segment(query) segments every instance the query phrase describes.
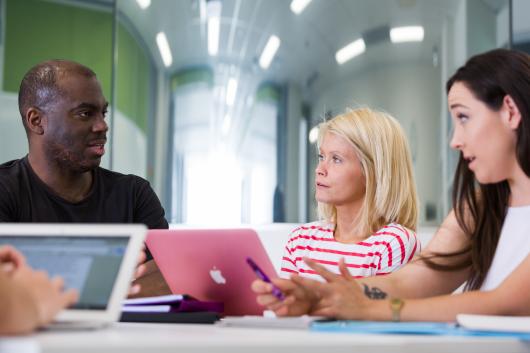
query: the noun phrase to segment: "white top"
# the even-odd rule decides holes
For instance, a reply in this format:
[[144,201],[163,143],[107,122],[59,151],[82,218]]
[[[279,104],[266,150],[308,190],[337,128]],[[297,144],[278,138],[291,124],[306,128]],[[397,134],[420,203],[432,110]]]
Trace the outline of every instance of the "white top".
[[508,209],[492,264],[482,285],[481,290],[491,290],[499,286],[527,256],[530,252],[530,206],[524,206],[522,207],[509,207]]
[[322,221],[318,221],[298,227],[292,231],[285,248],[280,275],[280,277],[289,278],[291,274],[295,273],[302,276],[318,280],[324,280],[302,261],[305,256],[323,265],[329,270],[335,273],[339,273],[338,263],[341,258],[345,258],[345,263],[351,275],[357,278],[387,274],[396,270],[408,262],[420,248],[414,232],[399,224],[391,223],[383,227],[362,241],[355,243],[342,243],[335,240],[334,235],[335,225]]

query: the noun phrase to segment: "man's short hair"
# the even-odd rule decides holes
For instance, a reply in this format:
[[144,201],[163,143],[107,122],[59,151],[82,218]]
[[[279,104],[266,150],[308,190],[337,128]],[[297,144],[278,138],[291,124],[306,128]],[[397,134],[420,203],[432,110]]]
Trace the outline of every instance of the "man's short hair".
[[60,78],[73,73],[82,75],[88,77],[96,77],[95,73],[87,67],[73,61],[63,60],[50,60],[38,64],[30,69],[25,75],[21,82],[18,98],[19,110],[23,121],[24,129],[28,130],[25,119],[25,115],[28,109],[32,107],[37,107],[44,110],[49,104],[54,102],[60,95],[66,93],[61,91],[58,82]]

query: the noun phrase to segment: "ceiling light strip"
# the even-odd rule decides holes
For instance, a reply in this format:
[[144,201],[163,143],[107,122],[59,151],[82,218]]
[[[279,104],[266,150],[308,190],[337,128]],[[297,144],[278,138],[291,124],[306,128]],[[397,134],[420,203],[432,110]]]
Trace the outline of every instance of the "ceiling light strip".
[[312,0],[292,0],[290,7],[291,11],[297,15],[304,11],[304,10],[311,1]]
[[137,3],[142,10],[146,10],[151,4],[151,0],[136,0]]
[[164,32],[159,32],[156,36],[156,42],[162,58],[163,62],[166,67],[168,67],[172,64],[173,60],[170,48],[168,42],[167,38]]
[[390,38],[392,43],[415,42],[419,42],[423,41],[424,37],[424,28],[421,26],[407,26],[405,27],[397,27],[390,29]]
[[265,70],[269,67],[281,43],[280,39],[276,36],[275,35],[271,35],[268,40],[266,45],[260,57],[259,62],[260,67]]
[[361,38],[352,42],[336,52],[335,57],[337,63],[341,65],[359,55],[365,52],[366,46],[364,40]]

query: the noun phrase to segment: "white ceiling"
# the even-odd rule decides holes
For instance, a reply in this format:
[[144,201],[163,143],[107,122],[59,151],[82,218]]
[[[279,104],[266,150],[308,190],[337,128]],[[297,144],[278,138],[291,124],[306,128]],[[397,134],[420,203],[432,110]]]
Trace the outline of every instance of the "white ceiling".
[[[141,35],[158,65],[163,67],[154,38],[159,31],[165,31],[173,53],[173,64],[167,71],[172,72],[189,67],[222,63],[237,66],[265,80],[297,82],[302,88],[311,89],[312,84],[321,87],[344,76],[373,65],[385,65],[403,62],[432,62],[433,48],[439,46],[443,17],[454,13],[459,0],[313,0],[305,10],[298,16],[290,11],[290,0],[222,0],[222,15],[218,57],[209,57],[207,50],[206,24],[200,18],[200,0],[154,0],[147,10],[140,9],[135,0],[118,0],[118,8]],[[337,50],[369,31],[386,26],[390,26],[421,25],[425,28],[425,40],[420,43],[392,44],[387,40],[368,42],[366,53],[341,66],[335,62],[334,55]],[[265,72],[256,64],[268,37],[275,33],[281,40],[281,46],[269,69]],[[506,0],[483,0],[494,12],[506,4]]]

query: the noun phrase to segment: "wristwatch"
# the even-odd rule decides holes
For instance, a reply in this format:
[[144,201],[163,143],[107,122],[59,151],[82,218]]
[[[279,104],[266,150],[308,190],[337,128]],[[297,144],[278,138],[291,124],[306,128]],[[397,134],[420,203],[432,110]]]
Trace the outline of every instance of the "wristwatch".
[[394,298],[390,300],[390,306],[392,313],[392,321],[395,322],[399,322],[401,318],[401,311],[404,306],[405,302],[402,299],[398,298]]

